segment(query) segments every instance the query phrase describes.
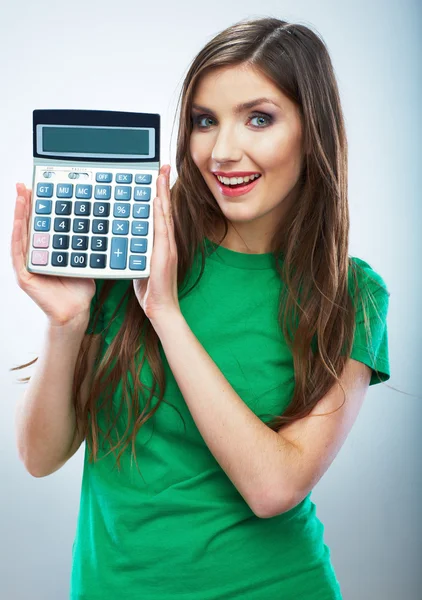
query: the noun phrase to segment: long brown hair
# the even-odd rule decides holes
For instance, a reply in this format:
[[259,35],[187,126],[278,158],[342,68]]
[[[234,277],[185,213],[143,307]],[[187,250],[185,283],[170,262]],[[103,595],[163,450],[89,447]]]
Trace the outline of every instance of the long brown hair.
[[[274,431],[307,415],[339,378],[351,351],[355,327],[357,297],[365,304],[372,300],[370,292],[360,295],[357,274],[358,264],[348,257],[349,233],[347,142],[338,88],[327,48],[319,36],[307,27],[273,18],[240,21],[216,35],[193,60],[183,83],[176,158],[177,180],[171,188],[171,201],[178,256],[178,284],[181,298],[199,283],[205,264],[204,237],[212,238],[217,226],[224,227],[223,241],[229,224],[190,155],[189,142],[192,129],[191,110],[194,92],[201,77],[212,70],[228,66],[249,65],[263,73],[300,109],[304,149],[304,165],[297,184],[297,198],[273,236],[271,250],[275,256],[283,255],[283,261],[275,261],[285,290],[280,296],[279,323],[293,356],[295,383],[294,394],[285,412],[266,424]],[[159,338],[139,305],[131,285],[129,285],[109,322],[105,324],[104,334],[115,319],[123,302],[127,302],[122,324],[100,360],[100,355],[105,347],[103,338],[89,400],[82,410],[80,394],[86,368],[91,336],[84,337],[76,364],[73,391],[73,397],[78,429],[88,444],[91,462],[98,460],[99,436],[98,416],[101,411],[107,428],[106,436],[112,453],[121,448],[116,461],[119,468],[121,456],[131,440],[133,457],[136,461],[135,438],[140,428],[160,408],[166,381],[159,348]],[[128,417],[125,435],[113,446],[109,434],[117,429],[115,424],[125,404]],[[193,286],[182,294],[182,288],[199,249],[202,268]],[[105,279],[94,314],[94,327],[101,309],[116,281]],[[141,384],[140,373],[146,359],[154,376],[151,388]],[[120,407],[113,406],[113,396],[120,382],[123,392]],[[134,359],[142,348],[144,352],[137,370]],[[151,409],[151,400],[158,387],[158,403]],[[365,319],[366,331],[370,338],[369,323]]]

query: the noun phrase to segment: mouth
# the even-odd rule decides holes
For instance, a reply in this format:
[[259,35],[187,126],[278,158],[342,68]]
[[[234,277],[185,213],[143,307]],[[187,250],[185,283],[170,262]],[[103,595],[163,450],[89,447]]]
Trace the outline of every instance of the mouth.
[[250,182],[232,185],[226,185],[218,180],[217,176],[214,174],[218,187],[223,195],[230,197],[235,197],[244,195],[251,191],[257,184],[261,177],[261,175]]

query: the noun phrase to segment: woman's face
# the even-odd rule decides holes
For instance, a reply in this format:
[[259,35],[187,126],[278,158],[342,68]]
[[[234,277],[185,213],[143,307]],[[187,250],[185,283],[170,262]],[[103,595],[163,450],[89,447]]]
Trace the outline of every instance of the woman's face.
[[[289,204],[293,200],[294,190],[302,168],[301,123],[298,108],[265,76],[248,66],[224,67],[204,75],[198,84],[193,100],[193,128],[190,140],[190,150],[192,158],[225,216],[232,223],[253,253],[268,252],[271,239],[275,229],[281,222]],[[222,185],[216,177],[216,172],[228,177],[259,174],[259,177],[237,195],[235,188]],[[225,246],[238,251],[245,251],[245,247],[230,226]],[[273,103],[262,101],[251,107],[240,107],[240,105],[260,98],[266,98]]]

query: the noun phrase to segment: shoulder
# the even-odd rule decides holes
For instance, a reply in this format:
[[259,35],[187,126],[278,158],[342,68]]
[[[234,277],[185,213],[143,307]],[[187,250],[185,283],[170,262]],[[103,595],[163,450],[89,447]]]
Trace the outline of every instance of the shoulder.
[[355,294],[355,283],[357,280],[358,288],[358,295],[361,293],[366,293],[370,295],[375,294],[388,297],[390,294],[386,281],[379,271],[376,270],[367,262],[359,257],[349,256],[349,271],[348,275],[349,279],[349,285]]

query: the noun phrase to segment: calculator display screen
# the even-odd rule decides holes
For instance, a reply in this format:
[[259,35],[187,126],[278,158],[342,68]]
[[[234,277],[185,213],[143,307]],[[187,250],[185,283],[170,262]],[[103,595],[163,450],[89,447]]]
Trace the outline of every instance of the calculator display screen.
[[68,125],[51,125],[37,124],[37,148],[38,154],[46,156],[81,157],[110,159],[133,158],[154,158],[155,146],[155,129],[151,127],[115,127]]

